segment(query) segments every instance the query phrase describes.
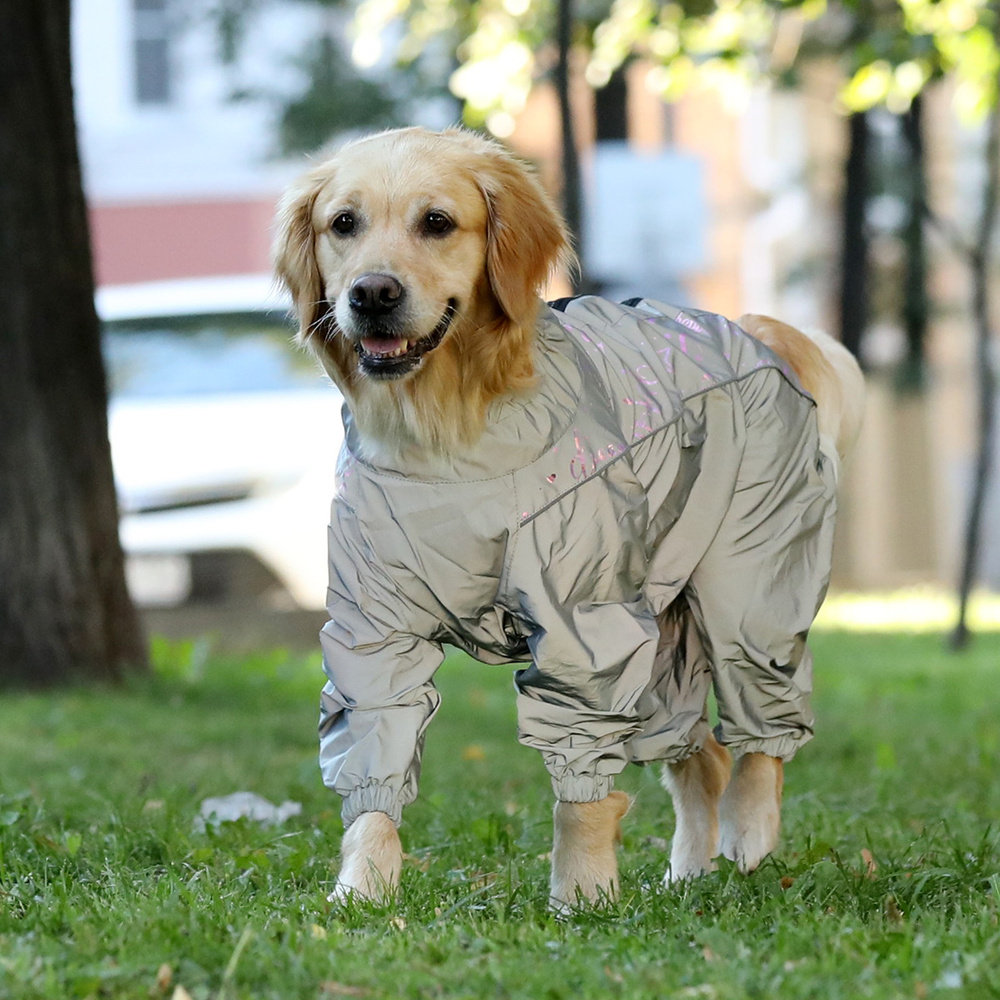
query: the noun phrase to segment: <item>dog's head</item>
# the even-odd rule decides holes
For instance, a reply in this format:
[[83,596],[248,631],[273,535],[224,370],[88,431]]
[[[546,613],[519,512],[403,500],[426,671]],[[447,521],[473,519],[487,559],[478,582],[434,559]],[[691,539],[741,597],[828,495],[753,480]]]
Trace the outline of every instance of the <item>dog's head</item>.
[[477,134],[457,129],[434,133],[419,128],[379,134],[347,145],[331,159],[312,168],[286,193],[279,207],[274,257],[277,274],[290,290],[298,317],[300,341],[313,349],[352,404],[375,383],[406,383],[407,389],[387,394],[396,401],[407,399],[425,410],[449,408],[441,397],[449,390],[488,403],[488,398],[519,387],[531,374],[530,352],[540,293],[555,266],[570,257],[564,227],[542,187],[526,169],[499,145]]

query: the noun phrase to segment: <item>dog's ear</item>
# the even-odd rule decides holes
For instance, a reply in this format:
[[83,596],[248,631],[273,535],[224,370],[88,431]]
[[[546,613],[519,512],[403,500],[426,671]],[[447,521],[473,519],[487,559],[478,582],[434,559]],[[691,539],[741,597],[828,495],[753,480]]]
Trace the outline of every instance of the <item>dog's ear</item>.
[[305,345],[311,333],[316,332],[328,308],[322,279],[315,253],[315,234],[312,222],[313,207],[320,190],[331,175],[331,168],[326,163],[307,172],[287,189],[278,204],[275,222],[272,255],[274,269],[278,278],[290,292],[299,324],[298,341]]
[[486,268],[492,291],[501,309],[514,324],[523,327],[533,323],[537,310],[538,297],[557,266],[572,266],[574,257],[563,221],[539,181],[516,159],[497,144],[489,142],[476,175],[488,209]]

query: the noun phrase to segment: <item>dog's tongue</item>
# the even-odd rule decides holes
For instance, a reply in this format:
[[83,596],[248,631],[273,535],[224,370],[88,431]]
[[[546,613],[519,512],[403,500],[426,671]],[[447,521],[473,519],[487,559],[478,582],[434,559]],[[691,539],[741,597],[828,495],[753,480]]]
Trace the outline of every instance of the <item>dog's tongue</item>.
[[393,354],[401,350],[405,350],[407,342],[404,338],[388,339],[361,338],[361,343],[364,350],[367,354],[376,356]]

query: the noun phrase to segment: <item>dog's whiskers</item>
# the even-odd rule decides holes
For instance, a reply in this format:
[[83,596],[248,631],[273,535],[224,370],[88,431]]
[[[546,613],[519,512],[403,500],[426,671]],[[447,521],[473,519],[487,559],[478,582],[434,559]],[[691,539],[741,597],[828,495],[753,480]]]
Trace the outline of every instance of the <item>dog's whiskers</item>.
[[324,342],[329,342],[339,331],[334,315],[327,301],[323,299],[312,304],[319,309],[317,317],[310,323],[305,332],[304,340],[319,334]]

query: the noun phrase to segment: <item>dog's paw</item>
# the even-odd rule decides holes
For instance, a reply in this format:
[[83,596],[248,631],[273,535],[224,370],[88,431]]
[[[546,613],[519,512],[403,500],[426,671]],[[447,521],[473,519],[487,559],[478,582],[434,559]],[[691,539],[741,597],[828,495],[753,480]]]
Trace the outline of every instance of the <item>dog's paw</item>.
[[340,881],[339,876],[333,890],[327,896],[327,902],[335,904],[345,904],[352,900],[359,901],[381,901],[381,897],[371,895],[366,887],[352,885],[345,881]]
[[558,912],[567,912],[583,903],[597,903],[617,899],[619,886],[615,849],[620,839],[620,821],[632,803],[624,792],[613,791],[604,799],[588,803],[557,802],[554,813],[554,834],[549,907]]
[[388,903],[395,899],[398,894],[399,889],[398,885],[391,885],[378,878],[362,881],[356,884],[343,880],[339,876],[334,888],[326,897],[327,902],[338,905],[342,905],[352,902],[362,902],[380,904]]
[[332,890],[327,897],[328,902],[336,904],[345,904],[350,901],[357,902],[386,903],[392,900],[398,892],[398,879],[387,879],[371,865],[365,873],[354,870],[346,870],[342,867]]
[[718,816],[720,799],[730,779],[731,759],[727,751],[709,734],[702,749],[680,762],[666,765],[661,779],[672,798],[676,822],[674,834],[671,844],[670,865],[664,877],[664,883],[669,884],[695,878],[717,869],[713,860],[718,852],[719,828]]
[[743,873],[754,871],[778,843],[783,775],[782,760],[753,752],[741,758],[736,767],[732,781],[723,795],[720,805],[720,829],[719,848],[722,855],[735,862]]
[[716,870],[718,865],[702,851],[696,851],[688,855],[672,853],[669,866],[664,876],[663,881],[665,885],[673,885],[699,877]]
[[703,815],[693,815],[690,810],[678,814],[677,826],[671,845],[669,866],[664,876],[664,884],[669,885],[696,878],[718,869],[713,859],[718,854],[718,825],[714,811],[705,810]]
[[389,816],[380,812],[371,812],[360,815],[346,833],[342,843],[342,863],[335,887],[327,897],[329,902],[342,903],[351,898],[384,903],[397,893],[402,862],[402,847],[395,825]]
[[720,841],[721,854],[736,863],[740,871],[747,874],[755,870],[769,853],[777,846],[780,823],[780,818],[776,809],[767,809],[762,807],[757,815],[748,816],[745,822],[729,825],[723,822]]

